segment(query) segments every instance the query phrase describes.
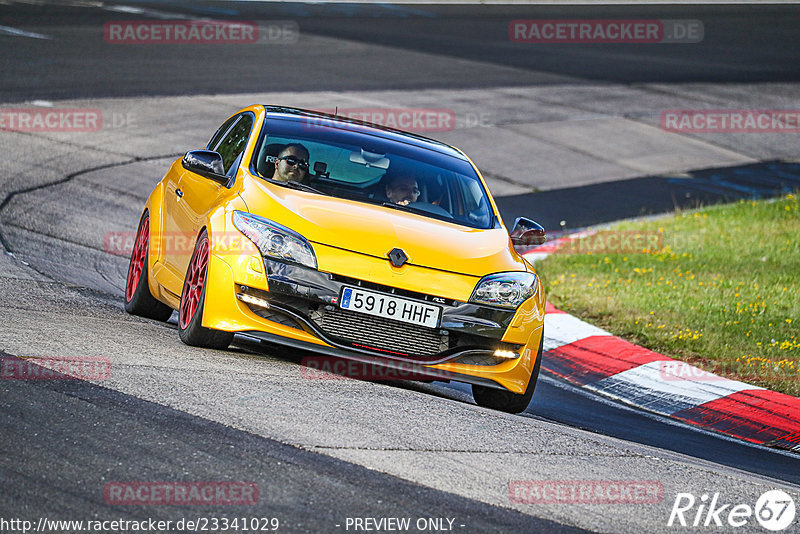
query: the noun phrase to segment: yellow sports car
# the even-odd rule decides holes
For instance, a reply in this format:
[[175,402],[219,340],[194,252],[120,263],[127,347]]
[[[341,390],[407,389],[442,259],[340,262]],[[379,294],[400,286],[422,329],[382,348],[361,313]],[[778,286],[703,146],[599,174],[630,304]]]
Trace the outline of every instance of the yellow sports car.
[[478,405],[514,413],[524,411],[533,396],[542,356],[545,298],[534,269],[518,252],[544,242],[544,229],[534,222],[520,217],[509,234],[477,168],[463,152],[451,146],[413,134],[316,112],[284,107],[255,105],[241,110],[223,123],[204,150],[193,150],[174,162],[147,200],[138,228],[127,279],[125,309],[130,313],[164,321],[177,309],[180,338],[189,345],[225,349],[236,334],[387,369],[414,369],[415,378],[469,382]]

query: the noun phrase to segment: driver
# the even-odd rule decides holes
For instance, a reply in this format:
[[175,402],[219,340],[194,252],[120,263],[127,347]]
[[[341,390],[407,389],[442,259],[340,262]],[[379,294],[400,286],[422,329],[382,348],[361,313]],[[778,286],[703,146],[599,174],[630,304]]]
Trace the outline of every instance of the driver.
[[390,202],[403,206],[416,202],[420,195],[420,191],[417,180],[414,176],[408,174],[404,174],[391,177],[386,184],[385,189],[386,196]]
[[308,180],[309,158],[309,152],[307,148],[299,143],[290,143],[283,148],[276,158],[275,163],[275,171],[272,178],[278,181],[294,181],[304,183]]

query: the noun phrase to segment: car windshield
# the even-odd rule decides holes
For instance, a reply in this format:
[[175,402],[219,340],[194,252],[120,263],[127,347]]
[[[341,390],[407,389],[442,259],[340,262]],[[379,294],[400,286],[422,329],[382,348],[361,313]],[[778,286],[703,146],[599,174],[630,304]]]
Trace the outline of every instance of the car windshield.
[[[254,156],[252,168],[261,177],[308,191],[379,205],[389,209],[398,209],[474,228],[485,229],[493,227],[495,220],[486,192],[474,169],[466,160],[399,141],[370,135],[361,131],[325,126],[318,123],[270,119],[265,127]],[[295,171],[289,176],[280,174],[298,164],[304,172]]]

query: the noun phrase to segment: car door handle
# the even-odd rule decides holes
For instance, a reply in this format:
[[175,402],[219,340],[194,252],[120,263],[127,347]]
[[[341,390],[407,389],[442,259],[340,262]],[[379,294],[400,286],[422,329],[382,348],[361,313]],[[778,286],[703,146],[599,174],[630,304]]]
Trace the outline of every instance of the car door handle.
[[175,190],[175,194],[180,198],[182,198],[184,194],[181,189],[180,190],[179,188]]

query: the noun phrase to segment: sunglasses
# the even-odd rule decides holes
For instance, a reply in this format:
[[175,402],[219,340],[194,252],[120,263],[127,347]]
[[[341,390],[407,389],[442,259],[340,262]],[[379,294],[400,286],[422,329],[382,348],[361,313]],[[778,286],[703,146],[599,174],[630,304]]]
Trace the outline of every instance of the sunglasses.
[[297,165],[302,169],[306,170],[310,167],[308,161],[302,160],[294,156],[290,155],[289,156],[285,156],[278,159],[285,161],[288,165],[293,166]]

